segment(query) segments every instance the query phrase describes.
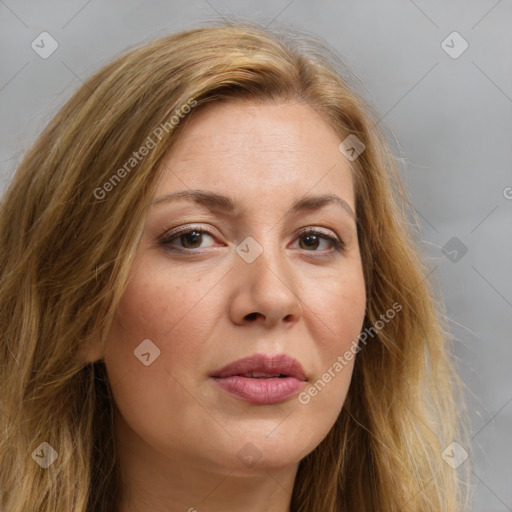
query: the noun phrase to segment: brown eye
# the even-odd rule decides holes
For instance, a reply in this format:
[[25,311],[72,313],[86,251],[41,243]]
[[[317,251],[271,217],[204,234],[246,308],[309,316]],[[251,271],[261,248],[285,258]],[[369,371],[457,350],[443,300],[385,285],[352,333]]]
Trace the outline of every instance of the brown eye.
[[205,237],[213,239],[213,236],[206,231],[198,228],[190,228],[187,230],[180,230],[179,232],[171,233],[163,239],[160,244],[171,250],[191,250],[208,247],[208,246],[203,245],[205,241]]
[[311,230],[309,231],[304,231],[300,233],[298,238],[299,242],[299,248],[311,252],[325,253],[327,252],[338,251],[342,252],[344,250],[344,246],[343,242],[336,238],[318,231]]
[[179,239],[185,248],[192,249],[200,247],[202,240],[202,232],[194,230],[184,234],[180,235]]
[[300,244],[302,249],[317,249],[320,243],[320,241],[318,235],[312,234],[307,234],[300,237],[301,242]]

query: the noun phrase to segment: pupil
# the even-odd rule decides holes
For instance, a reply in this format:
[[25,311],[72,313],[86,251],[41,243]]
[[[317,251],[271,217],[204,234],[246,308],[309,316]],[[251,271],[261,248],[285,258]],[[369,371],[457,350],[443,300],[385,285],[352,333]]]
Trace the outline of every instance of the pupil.
[[183,244],[186,248],[195,248],[201,245],[201,243],[202,233],[198,231],[192,231],[180,237]]

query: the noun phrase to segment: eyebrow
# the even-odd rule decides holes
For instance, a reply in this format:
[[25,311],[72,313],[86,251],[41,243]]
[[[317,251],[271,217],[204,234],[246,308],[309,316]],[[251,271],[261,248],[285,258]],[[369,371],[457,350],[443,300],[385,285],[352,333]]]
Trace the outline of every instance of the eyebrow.
[[[193,201],[206,207],[211,210],[218,210],[230,213],[238,211],[236,201],[227,196],[213,192],[200,190],[183,190],[164,195],[152,201],[150,205],[154,205],[182,200],[188,200]],[[352,219],[356,220],[355,214],[351,207],[345,200],[334,194],[322,194],[316,195],[306,196],[296,201],[287,212],[286,214],[296,214],[305,211],[316,211],[328,205],[333,204],[340,206]]]

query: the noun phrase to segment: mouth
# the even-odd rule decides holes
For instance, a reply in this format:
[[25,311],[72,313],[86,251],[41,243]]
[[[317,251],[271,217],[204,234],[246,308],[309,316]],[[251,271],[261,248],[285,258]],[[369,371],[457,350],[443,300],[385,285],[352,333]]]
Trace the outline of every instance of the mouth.
[[272,404],[281,402],[297,394],[303,384],[307,380],[305,372],[301,364],[295,359],[285,354],[275,355],[255,354],[248,357],[237,360],[213,372],[210,376],[221,389],[237,399],[256,404]]

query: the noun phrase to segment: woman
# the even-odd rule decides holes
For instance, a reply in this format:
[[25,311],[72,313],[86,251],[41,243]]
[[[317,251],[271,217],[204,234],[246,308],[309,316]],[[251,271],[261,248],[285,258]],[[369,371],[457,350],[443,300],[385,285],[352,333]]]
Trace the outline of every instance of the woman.
[[406,223],[406,198],[376,116],[355,91],[342,65],[317,42],[281,37],[250,24],[203,28],[165,37],[128,52],[98,72],[64,106],[25,157],[3,199],[0,222],[2,257],[1,298],[2,438],[0,447],[1,501],[7,512],[56,511],[90,512],[181,511],[457,511],[462,504],[458,472],[441,457],[454,440],[462,442],[458,418],[459,382],[451,365],[441,319]]

